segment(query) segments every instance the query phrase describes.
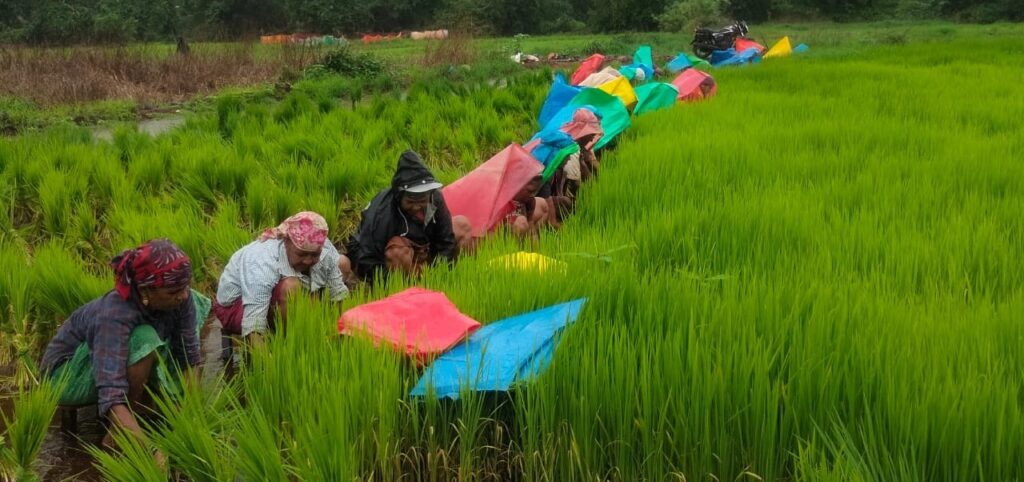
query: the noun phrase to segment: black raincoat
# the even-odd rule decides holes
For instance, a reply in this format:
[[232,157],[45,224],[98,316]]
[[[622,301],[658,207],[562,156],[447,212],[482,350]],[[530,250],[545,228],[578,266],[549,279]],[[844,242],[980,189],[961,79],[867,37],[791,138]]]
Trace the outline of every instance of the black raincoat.
[[360,226],[346,244],[347,254],[358,276],[370,282],[377,276],[387,276],[385,249],[389,240],[396,236],[403,236],[418,244],[429,246],[428,262],[434,262],[439,256],[449,262],[454,261],[457,246],[452,227],[451,215],[439,190],[431,192],[431,202],[434,208],[433,216],[424,223],[402,212],[400,206],[403,187],[424,182],[434,182],[434,177],[415,152],[407,150],[400,157],[391,187],[380,192],[363,211]]

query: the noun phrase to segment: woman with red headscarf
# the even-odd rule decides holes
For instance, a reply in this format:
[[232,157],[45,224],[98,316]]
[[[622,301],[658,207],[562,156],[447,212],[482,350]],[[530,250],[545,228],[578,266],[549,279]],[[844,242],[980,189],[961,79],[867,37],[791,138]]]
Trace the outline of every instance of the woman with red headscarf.
[[[167,384],[178,379],[157,374],[157,356],[166,361],[171,368],[188,373],[200,363],[199,326],[209,308],[209,301],[190,290],[192,271],[189,257],[171,241],[160,239],[123,252],[110,261],[115,277],[115,289],[75,310],[62,325],[46,348],[41,364],[43,372],[54,379],[67,380],[59,403],[74,406],[98,403],[99,415],[108,417],[112,424],[142,436],[135,414],[147,407],[147,386],[175,390],[179,387]],[[109,445],[111,441],[109,432],[103,442]]]

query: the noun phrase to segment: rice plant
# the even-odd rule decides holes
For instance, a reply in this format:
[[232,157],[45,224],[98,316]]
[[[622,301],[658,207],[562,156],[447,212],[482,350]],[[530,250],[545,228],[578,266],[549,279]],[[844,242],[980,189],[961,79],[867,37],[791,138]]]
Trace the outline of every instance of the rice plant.
[[[942,45],[878,46],[767,62],[752,68],[714,71],[721,90],[715,100],[643,115],[603,158],[600,176],[584,187],[575,213],[557,233],[544,233],[535,250],[567,264],[563,272],[495,268],[490,260],[525,248],[500,234],[484,242],[476,256],[429,269],[417,284],[446,293],[463,312],[484,323],[579,297],[589,299],[580,319],[567,330],[548,370],[501,402],[466,393],[460,401],[408,397],[420,369],[365,339],[339,339],[335,332],[340,307],[301,299],[289,304],[289,328],[252,354],[238,387],[213,387],[162,407],[169,424],[149,428],[151,442],[169,455],[169,470],[192,479],[633,480],[1012,480],[1020,473],[1024,414],[1020,393],[1024,245],[1024,131],[1016,113],[1024,111],[1024,93],[1010,81],[1024,61],[1011,39],[962,38]],[[409,146],[421,152],[440,179],[451,182],[508,143],[528,139],[551,72],[516,77],[505,89],[435,78],[413,84],[403,99],[389,93],[348,106],[338,85],[297,87],[281,105],[231,96],[178,132],[150,142],[125,134],[106,147],[67,131],[0,141],[0,167],[10,201],[36,209],[13,212],[1,248],[3,269],[30,277],[0,278],[0,297],[47,334],[74,308],[111,287],[104,262],[117,250],[159,235],[175,240],[194,258],[197,285],[212,290],[227,258],[265,227],[302,208],[325,213],[336,241],[352,230],[360,208],[389,181],[397,154]],[[122,440],[122,456],[97,455],[104,474],[115,481],[167,478],[141,443]],[[410,285],[396,276],[388,284],[355,291],[344,307],[378,299]],[[999,58],[978,58],[978,51],[1004,51]]]
[[5,430],[0,440],[5,443],[0,448],[0,474],[5,480],[20,481],[28,481],[39,480],[35,465],[51,420],[54,414],[62,388],[59,383],[47,382],[38,385],[29,390],[19,390],[13,406],[14,417],[10,419],[6,413],[2,414]]

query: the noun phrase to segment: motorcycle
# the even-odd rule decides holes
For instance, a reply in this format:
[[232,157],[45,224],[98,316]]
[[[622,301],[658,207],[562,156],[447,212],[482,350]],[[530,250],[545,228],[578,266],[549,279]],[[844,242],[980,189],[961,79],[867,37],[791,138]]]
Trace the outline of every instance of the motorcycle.
[[694,38],[691,43],[695,55],[707,60],[715,50],[725,50],[733,47],[734,43],[737,38],[746,38],[749,31],[745,21],[739,21],[718,30],[714,30],[704,27],[699,27],[695,29]]

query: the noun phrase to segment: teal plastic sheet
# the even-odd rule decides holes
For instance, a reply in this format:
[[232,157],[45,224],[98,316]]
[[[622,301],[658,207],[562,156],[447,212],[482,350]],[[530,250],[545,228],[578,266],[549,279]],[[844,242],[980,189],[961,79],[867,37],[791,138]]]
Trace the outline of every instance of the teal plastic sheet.
[[646,113],[670,107],[674,105],[679,93],[678,89],[674,86],[666,83],[655,82],[637,87],[635,91],[638,98],[638,102],[634,110],[633,114],[638,116]]
[[410,391],[410,396],[425,396],[431,388],[438,398],[458,399],[461,393],[468,391],[509,391],[515,384],[527,382],[547,368],[559,341],[559,335],[566,325],[576,320],[586,299],[578,299],[573,301],[552,306],[491,323],[474,332],[465,343],[457,345],[437,359],[427,368],[415,387]]

